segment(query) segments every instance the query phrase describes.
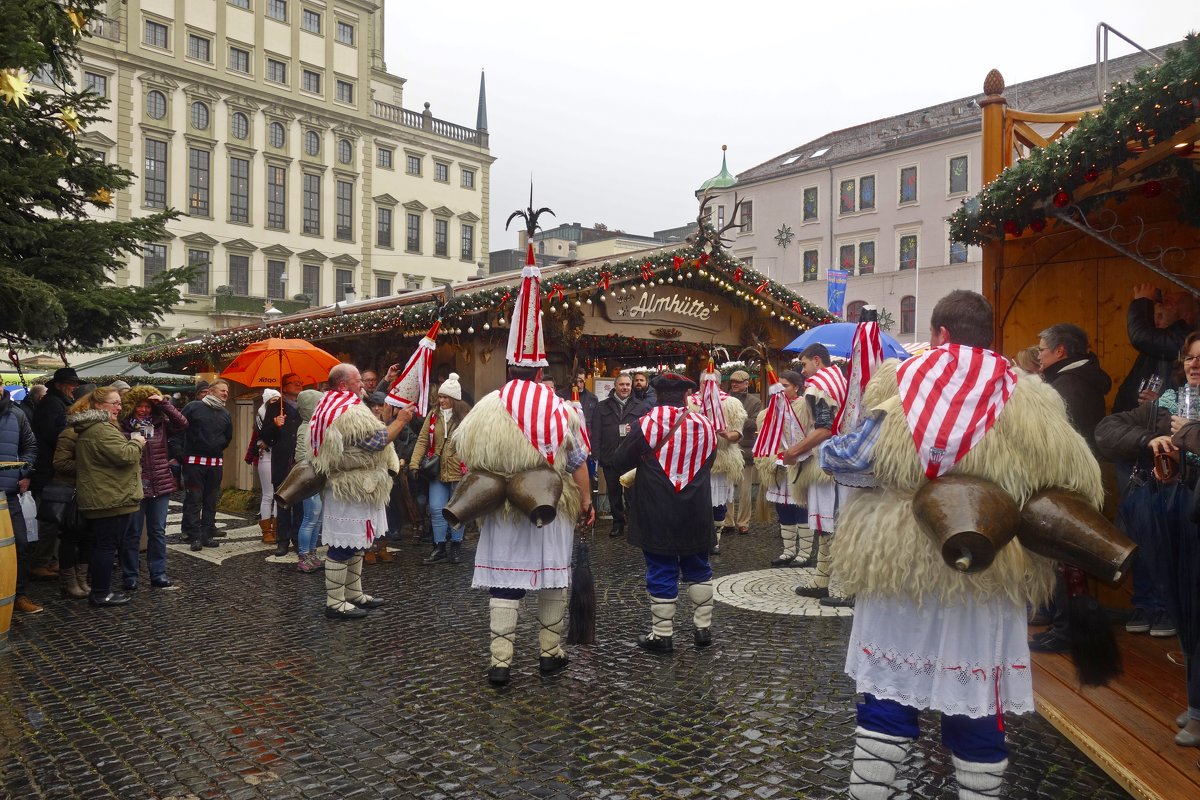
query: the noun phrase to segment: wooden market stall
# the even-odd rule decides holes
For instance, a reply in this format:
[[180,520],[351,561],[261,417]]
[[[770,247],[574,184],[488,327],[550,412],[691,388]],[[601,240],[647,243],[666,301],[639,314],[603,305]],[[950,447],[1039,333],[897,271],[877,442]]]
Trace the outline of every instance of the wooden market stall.
[[[996,309],[995,348],[1009,355],[1038,342],[1038,332],[1053,324],[1071,321],[1086,330],[1105,371],[1114,379],[1113,393],[1136,359],[1126,330],[1126,312],[1134,285],[1149,282],[1167,291],[1181,288],[1200,296],[1200,39],[1191,36],[1160,65],[1111,90],[1101,107],[1078,114],[1034,114],[1007,107],[1002,76],[993,69],[983,84],[983,190],[951,218],[951,236],[955,240],[984,246],[982,288]],[[1187,706],[1180,643],[1119,632],[1126,673],[1107,687],[1081,690],[1066,655],[1036,655],[1035,689],[1040,713],[1134,796],[1149,798],[1200,797],[1199,749],[1178,747],[1173,741],[1175,716]],[[1129,582],[1119,587],[1094,587],[1106,606],[1129,607]]]

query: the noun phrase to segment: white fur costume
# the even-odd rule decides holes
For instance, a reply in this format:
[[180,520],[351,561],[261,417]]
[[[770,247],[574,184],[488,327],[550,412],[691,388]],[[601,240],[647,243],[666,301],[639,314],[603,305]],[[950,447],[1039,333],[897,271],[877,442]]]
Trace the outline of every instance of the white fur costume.
[[[710,481],[713,507],[730,504],[733,500],[744,470],[744,462],[740,444],[717,437],[717,454],[710,473]],[[721,404],[726,423],[726,430],[741,432],[746,421],[747,413],[742,403],[737,398],[727,395],[722,399]],[[697,395],[689,397],[689,411],[701,412]]]
[[328,546],[363,550],[371,547],[374,538],[387,532],[386,506],[392,486],[392,474],[399,471],[399,460],[391,444],[378,451],[364,449],[355,445],[386,429],[362,403],[350,407],[336,418],[326,431],[317,456],[313,460],[314,469],[328,477],[328,483],[322,494],[322,542]]

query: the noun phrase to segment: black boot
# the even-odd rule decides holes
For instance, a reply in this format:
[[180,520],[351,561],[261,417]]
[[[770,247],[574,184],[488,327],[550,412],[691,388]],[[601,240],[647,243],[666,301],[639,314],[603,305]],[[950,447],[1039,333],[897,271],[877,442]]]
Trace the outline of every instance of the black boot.
[[625,524],[623,521],[619,522],[614,521],[609,536],[615,538],[624,536],[625,530]]
[[275,556],[285,556],[289,550],[289,540],[285,537],[278,537],[276,543],[276,547]]
[[435,545],[434,549],[431,553],[422,563],[429,564],[441,563],[447,560],[447,550],[446,543],[442,542]]
[[461,549],[462,545],[461,542],[456,541],[450,543],[449,554],[449,563],[456,565],[461,563]]
[[[220,546],[220,543],[215,540],[211,537],[205,537],[202,542],[202,547],[216,548]],[[195,550],[197,549],[193,543],[192,549]]]

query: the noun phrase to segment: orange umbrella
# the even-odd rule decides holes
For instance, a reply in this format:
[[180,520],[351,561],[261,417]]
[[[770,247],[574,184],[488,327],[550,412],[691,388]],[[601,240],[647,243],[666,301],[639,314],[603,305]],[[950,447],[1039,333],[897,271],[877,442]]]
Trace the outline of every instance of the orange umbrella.
[[305,340],[296,339],[269,338],[247,346],[221,374],[222,378],[235,381],[250,387],[270,387],[282,390],[282,376],[294,373],[300,377],[306,385],[315,385],[327,380],[330,370],[341,362],[334,356]]

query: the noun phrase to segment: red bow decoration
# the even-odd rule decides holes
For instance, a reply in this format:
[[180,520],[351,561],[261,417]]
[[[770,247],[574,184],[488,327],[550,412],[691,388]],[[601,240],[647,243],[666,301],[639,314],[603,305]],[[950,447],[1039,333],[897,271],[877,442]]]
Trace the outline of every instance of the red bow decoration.
[[681,256],[677,255],[673,257],[673,266],[675,271],[678,272],[683,264],[684,260]]
[[755,289],[755,294],[760,294],[768,287],[769,280],[764,279],[762,283]]
[[707,266],[710,260],[710,257],[708,253],[702,253],[699,258],[698,262],[701,267]]
[[744,275],[744,271],[740,266],[734,270],[733,279],[736,281],[740,281]]
[[554,298],[556,294],[560,300],[565,300],[564,287],[561,283],[553,283],[550,291],[547,297],[547,301],[555,299]]
[[600,279],[598,283],[599,288],[606,291],[609,290],[612,276],[612,273],[606,270],[600,273]]
[[511,292],[506,291],[504,295],[500,299],[497,305],[502,305],[508,301],[511,297]]
[[648,262],[643,264],[641,268],[641,276],[644,281],[648,281],[652,280],[653,276],[653,271],[650,263]]
[[803,313],[803,307],[799,301],[793,301],[791,305],[792,309],[798,314]]

